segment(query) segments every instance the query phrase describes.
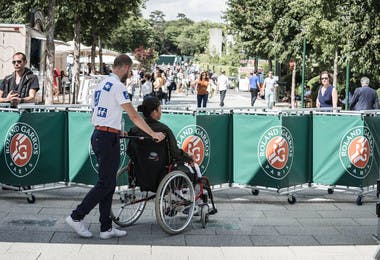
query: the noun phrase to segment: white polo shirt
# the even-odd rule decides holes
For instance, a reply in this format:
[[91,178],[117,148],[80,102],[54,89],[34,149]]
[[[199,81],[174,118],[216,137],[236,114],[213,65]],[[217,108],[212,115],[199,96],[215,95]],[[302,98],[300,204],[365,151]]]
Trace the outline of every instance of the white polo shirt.
[[121,83],[119,77],[115,74],[111,73],[109,76],[104,79],[95,87],[94,91],[94,95],[92,107],[92,114],[91,121],[94,126],[104,126],[111,127],[116,129],[121,130],[121,122],[123,109],[122,109],[121,105],[125,103],[130,103],[130,102],[127,90],[124,84]]
[[223,74],[222,74],[218,77],[217,82],[217,86],[218,84],[219,91],[227,90],[228,82],[228,77]]

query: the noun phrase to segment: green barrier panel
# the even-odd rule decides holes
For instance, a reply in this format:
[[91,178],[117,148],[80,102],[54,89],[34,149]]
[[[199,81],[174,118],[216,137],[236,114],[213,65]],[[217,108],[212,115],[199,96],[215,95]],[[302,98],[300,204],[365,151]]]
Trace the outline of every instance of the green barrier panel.
[[[91,147],[91,137],[94,128],[90,121],[90,113],[86,112],[68,112],[68,131],[69,139],[68,141],[69,145],[68,149],[69,153],[69,178],[70,182],[80,183],[84,184],[93,185],[97,182],[98,167],[96,158]],[[120,167],[126,166],[128,159],[126,153],[126,149],[127,139],[121,139]],[[127,115],[123,115],[125,122],[125,130],[129,129],[132,125]]]
[[309,163],[310,159],[307,151],[310,150],[309,143],[309,132],[310,116],[290,116],[262,115],[249,115],[233,114],[233,152],[234,164],[233,162],[234,183],[245,184],[277,188],[282,188],[307,183],[310,179],[310,168]]
[[199,115],[196,117],[197,125],[199,128],[197,131],[199,138],[203,141],[205,149],[202,166],[205,166],[204,174],[208,177],[212,185],[227,183],[232,183],[232,119],[232,115],[227,114],[221,115]]
[[339,115],[335,116],[323,115],[313,115],[313,182],[326,185],[339,185],[359,187],[368,186],[376,183],[379,171],[379,157],[376,157],[379,140],[375,141],[374,130],[377,131],[379,127],[377,118],[371,118],[365,119],[361,116],[347,115]]
[[22,186],[42,184],[66,181],[66,118],[66,114],[62,112],[49,113],[51,112],[31,113],[26,112],[21,114],[15,112],[1,113],[1,126],[0,133],[4,138],[1,146],[2,155],[0,159],[0,182],[5,184]]

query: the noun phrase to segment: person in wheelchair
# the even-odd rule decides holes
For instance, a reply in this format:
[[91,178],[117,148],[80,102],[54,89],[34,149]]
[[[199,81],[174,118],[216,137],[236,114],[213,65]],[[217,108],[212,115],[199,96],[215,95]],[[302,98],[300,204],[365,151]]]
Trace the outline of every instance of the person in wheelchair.
[[[203,182],[204,186],[208,193],[212,203],[212,209],[209,214],[215,214],[217,211],[214,204],[210,186],[207,178],[202,176],[199,165],[193,160],[193,157],[178,147],[176,139],[173,133],[169,127],[159,121],[162,115],[161,104],[157,97],[150,97],[145,99],[142,104],[138,106],[137,110],[143,113],[144,119],[153,131],[158,131],[165,134],[169,152],[168,158],[161,158],[161,161],[167,161],[158,166],[155,167],[156,169],[162,167],[164,172],[157,174],[160,175],[152,186],[154,188],[145,187],[145,190],[149,190],[154,192],[162,176],[168,172],[168,168],[163,167],[165,165],[176,168],[188,173],[193,181],[194,186],[198,183]],[[129,136],[148,136],[137,127],[132,127],[128,133]],[[133,160],[132,150],[137,149],[130,146],[129,144],[127,152]],[[151,142],[148,146],[155,145],[161,145],[156,143]],[[147,183],[147,179],[140,183],[143,185]],[[141,173],[146,172],[146,169],[140,171]],[[162,152],[158,152],[157,154],[163,154]],[[145,149],[140,146],[139,149]],[[148,178],[153,179],[151,175]]]

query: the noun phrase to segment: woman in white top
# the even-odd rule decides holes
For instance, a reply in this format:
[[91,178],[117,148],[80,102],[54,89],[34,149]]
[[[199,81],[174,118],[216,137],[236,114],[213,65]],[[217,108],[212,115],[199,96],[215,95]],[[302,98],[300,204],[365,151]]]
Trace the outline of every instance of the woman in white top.
[[146,73],[144,76],[144,79],[145,81],[141,87],[141,95],[143,98],[144,101],[147,98],[152,96],[152,88],[153,88],[151,80],[151,75],[150,73]]

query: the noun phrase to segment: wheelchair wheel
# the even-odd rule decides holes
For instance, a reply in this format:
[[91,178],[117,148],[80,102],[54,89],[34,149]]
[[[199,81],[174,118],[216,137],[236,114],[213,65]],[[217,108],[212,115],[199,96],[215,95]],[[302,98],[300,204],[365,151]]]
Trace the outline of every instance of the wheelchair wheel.
[[[128,183],[128,184],[118,186],[115,191],[113,198],[112,206],[111,211],[111,217],[114,223],[122,227],[129,226],[133,224],[139,219],[143,212],[145,208],[147,202],[148,192],[141,192],[140,189],[132,184]],[[127,166],[118,172],[117,177],[117,183],[127,183],[128,175]]]
[[172,171],[163,178],[158,187],[155,202],[155,209],[156,219],[158,223],[165,232],[169,234],[177,234],[181,232],[190,224],[194,211],[195,201],[194,188],[192,183],[188,176],[181,171]]

